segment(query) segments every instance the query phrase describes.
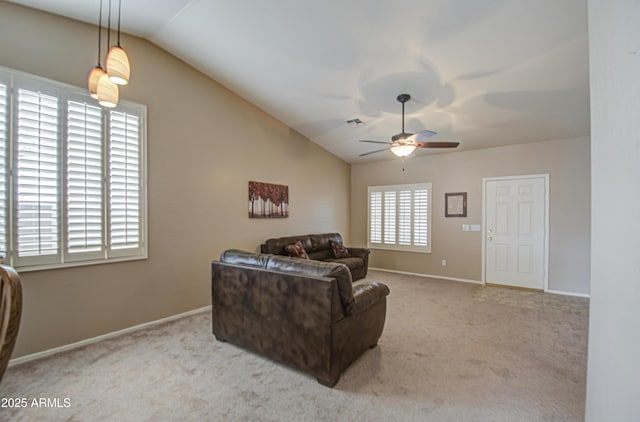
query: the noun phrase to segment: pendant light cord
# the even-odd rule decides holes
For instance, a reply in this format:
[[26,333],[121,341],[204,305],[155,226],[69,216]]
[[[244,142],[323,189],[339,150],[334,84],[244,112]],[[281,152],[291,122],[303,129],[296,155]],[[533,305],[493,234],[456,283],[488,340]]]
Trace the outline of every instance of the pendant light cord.
[[101,67],[101,35],[102,29],[101,25],[102,19],[102,11],[103,7],[102,0],[100,0],[99,22],[99,26],[98,47],[98,67]]
[[120,48],[120,28],[121,10],[121,0],[119,0],[118,20],[117,41],[117,44]]
[[109,50],[110,44],[110,35],[111,27],[110,29],[111,10],[111,0],[109,0],[108,22],[107,43],[107,50]]

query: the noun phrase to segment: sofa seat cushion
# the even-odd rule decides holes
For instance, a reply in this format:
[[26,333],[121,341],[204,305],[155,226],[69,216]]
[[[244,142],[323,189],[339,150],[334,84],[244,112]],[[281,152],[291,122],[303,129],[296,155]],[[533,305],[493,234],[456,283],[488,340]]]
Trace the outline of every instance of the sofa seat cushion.
[[363,259],[359,257],[350,257],[346,258],[334,258],[328,259],[325,261],[330,262],[343,264],[345,265],[351,270],[362,267],[364,263]]

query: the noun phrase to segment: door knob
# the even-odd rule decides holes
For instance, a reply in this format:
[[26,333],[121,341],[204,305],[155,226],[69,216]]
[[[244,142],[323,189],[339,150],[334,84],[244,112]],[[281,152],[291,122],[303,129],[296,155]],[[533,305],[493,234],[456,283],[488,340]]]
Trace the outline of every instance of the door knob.
[[487,238],[487,240],[491,241],[492,239],[493,241],[493,237],[490,235],[488,235]]

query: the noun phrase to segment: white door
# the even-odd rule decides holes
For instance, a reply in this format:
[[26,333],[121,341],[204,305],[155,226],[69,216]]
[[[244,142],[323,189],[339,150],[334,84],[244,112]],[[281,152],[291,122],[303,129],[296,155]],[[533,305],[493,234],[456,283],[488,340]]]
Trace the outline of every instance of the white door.
[[485,283],[506,285],[541,290],[546,289],[547,261],[547,200],[546,190],[548,175],[526,177],[486,179],[484,181],[485,207],[484,218]]

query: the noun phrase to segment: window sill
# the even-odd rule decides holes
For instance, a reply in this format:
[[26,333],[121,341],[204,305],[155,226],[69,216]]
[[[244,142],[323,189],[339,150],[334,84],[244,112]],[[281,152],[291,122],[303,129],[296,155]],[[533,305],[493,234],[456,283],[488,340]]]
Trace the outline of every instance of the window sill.
[[408,252],[421,253],[430,254],[432,250],[426,248],[404,247],[400,247],[373,245],[368,245],[368,248],[375,250],[381,250],[399,252]]
[[[68,268],[89,266],[107,264],[118,263],[130,261],[144,260],[148,259],[148,254],[137,256],[116,258],[107,260],[80,261],[76,262],[70,262],[59,264],[53,264],[39,265],[16,267],[14,268],[20,273],[64,269]],[[5,261],[5,265],[9,265]]]

